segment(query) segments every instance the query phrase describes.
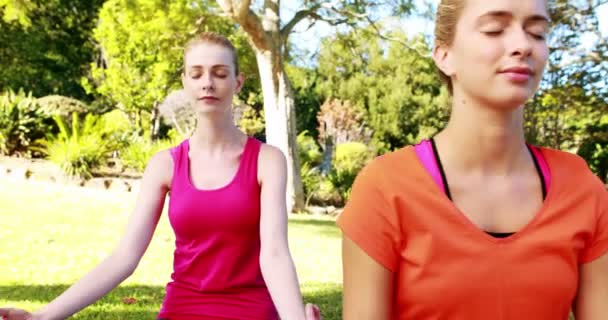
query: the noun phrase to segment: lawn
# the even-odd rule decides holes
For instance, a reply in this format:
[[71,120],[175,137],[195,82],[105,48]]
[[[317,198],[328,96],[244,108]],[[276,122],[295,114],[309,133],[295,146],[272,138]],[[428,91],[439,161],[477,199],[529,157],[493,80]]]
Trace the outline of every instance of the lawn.
[[[29,309],[36,309],[47,303],[87,272],[110,252],[121,233],[135,200],[132,194],[63,186],[46,183],[11,180],[3,177],[0,184],[0,306],[11,306]],[[339,248],[340,233],[332,219],[320,217],[291,216],[289,224],[290,247],[295,261],[305,300],[318,304],[327,320],[341,319],[341,264]],[[119,287],[114,290],[104,298],[76,315],[74,319],[154,319],[160,305],[171,271],[173,243],[174,236],[164,213],[152,242],[135,273]]]

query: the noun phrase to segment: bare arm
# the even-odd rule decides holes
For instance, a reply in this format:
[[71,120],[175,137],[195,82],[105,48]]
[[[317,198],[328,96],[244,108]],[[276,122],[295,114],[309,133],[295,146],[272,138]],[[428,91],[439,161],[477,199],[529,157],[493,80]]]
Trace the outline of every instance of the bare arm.
[[286,191],[286,161],[282,152],[275,148],[264,144],[260,153],[258,168],[258,174],[261,185],[261,212],[260,231],[261,243],[260,264],[263,276],[268,287],[273,300],[281,318],[293,320],[305,319],[305,312],[294,264],[288,246],[286,201],[285,197]]
[[[100,263],[96,267],[49,304],[33,314],[33,319],[64,319],[98,300],[118,285],[132,274],[149,245],[163,208],[166,194],[172,175],[172,160],[168,151],[164,151],[157,154],[150,160],[144,173],[141,190],[134,211],[128,221],[124,234],[111,254]],[[8,316],[8,310],[0,310],[0,316]]]
[[391,316],[393,304],[394,277],[393,273],[366,254],[359,246],[347,237],[343,235],[342,248],[343,270],[343,320],[387,320],[392,319]]
[[597,320],[608,319],[608,254],[604,254],[603,256],[593,261],[580,266],[580,273],[579,288],[576,300],[574,306],[575,320]]

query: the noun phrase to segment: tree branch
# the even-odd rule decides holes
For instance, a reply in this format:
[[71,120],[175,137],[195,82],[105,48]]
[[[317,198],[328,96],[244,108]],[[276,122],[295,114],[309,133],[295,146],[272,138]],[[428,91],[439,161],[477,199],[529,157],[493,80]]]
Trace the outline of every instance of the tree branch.
[[266,50],[269,48],[270,40],[262,25],[260,18],[249,8],[251,1],[249,0],[243,0],[238,8],[238,12],[234,10],[237,6],[234,0],[216,0],[216,1],[222,9],[225,15],[235,21],[236,23],[240,24],[243,29],[248,35],[255,49],[260,50]]
[[320,4],[316,4],[310,8],[298,11],[294,16],[280,31],[281,37],[286,39],[296,25],[301,21],[306,18],[311,17],[317,18],[321,17],[315,12],[322,6]]
[[382,33],[376,22],[372,20],[367,15],[366,19],[370,25],[374,30],[376,35],[382,39],[382,40],[394,42],[402,45],[406,48],[416,53],[421,57],[426,57],[430,53],[426,52],[421,52],[416,48],[406,41],[402,39],[388,36]]
[[241,0],[240,7],[239,5],[237,15],[240,19],[244,19],[248,14],[250,10],[251,0]]
[[265,30],[260,19],[253,11],[249,9],[246,14],[242,19],[236,20],[241,26],[248,35],[253,44],[255,49],[260,50],[269,50],[271,46],[272,42],[269,35]]
[[234,4],[232,0],[216,0],[216,1],[224,13],[229,17],[234,19],[236,16],[234,9]]

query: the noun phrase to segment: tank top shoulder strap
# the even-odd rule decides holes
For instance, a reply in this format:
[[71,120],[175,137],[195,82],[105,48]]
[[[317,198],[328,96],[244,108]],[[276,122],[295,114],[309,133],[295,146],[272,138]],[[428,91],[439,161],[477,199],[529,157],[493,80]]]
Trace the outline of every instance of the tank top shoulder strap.
[[262,142],[253,137],[247,137],[247,141],[242,155],[240,167],[241,177],[249,181],[253,181],[257,182],[258,159],[262,144]]
[[190,140],[186,139],[178,145],[170,149],[170,151],[173,161],[173,173],[172,186],[177,182],[181,181],[183,178],[183,172],[187,169],[188,161],[188,157],[189,141]]
[[548,164],[544,155],[540,147],[535,146],[531,145],[528,145],[534,158],[536,164],[541,176],[542,176],[544,185],[545,193],[549,190],[551,183],[551,173]]
[[430,140],[423,140],[419,143],[413,146],[417,156],[427,171],[431,176],[435,182],[445,194],[446,190],[439,165],[436,160],[436,159],[432,144]]

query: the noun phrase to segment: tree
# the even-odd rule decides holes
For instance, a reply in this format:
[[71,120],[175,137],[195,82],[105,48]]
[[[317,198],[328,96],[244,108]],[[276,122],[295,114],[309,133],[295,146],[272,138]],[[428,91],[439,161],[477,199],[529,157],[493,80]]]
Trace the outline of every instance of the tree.
[[[323,42],[319,60],[320,84],[317,89],[323,97],[347,100],[365,113],[365,121],[373,131],[373,143],[380,152],[386,152],[415,142],[435,132],[442,127],[447,119],[447,92],[442,87],[434,68],[433,62],[429,56],[423,56],[418,53],[431,51],[421,38],[408,39],[403,32],[395,32],[390,35],[401,42],[386,41],[367,33],[356,31],[337,35]],[[402,42],[409,42],[409,50],[403,50]]]
[[289,210],[303,209],[304,197],[300,172],[296,141],[296,125],[294,96],[289,79],[285,71],[285,59],[288,53],[288,38],[296,26],[303,21],[313,24],[317,21],[325,21],[335,26],[340,25],[358,26],[362,23],[376,23],[379,16],[385,16],[393,13],[404,14],[411,12],[413,8],[413,0],[354,0],[340,1],[306,0],[302,1],[300,10],[287,22],[281,22],[281,0],[265,0],[261,3],[249,0],[217,0],[224,14],[237,22],[247,34],[256,55],[264,99],[264,107],[267,142],[280,148],[288,158],[288,173],[287,196]]
[[89,64],[95,57],[95,48],[91,36],[97,20],[97,13],[104,0],[82,1],[58,0],[34,0],[28,1],[0,0],[0,35],[0,90],[4,91],[10,89],[17,90],[21,88],[39,97],[54,94],[58,94],[84,100],[92,100],[79,81],[90,72]]
[[[95,39],[99,43],[103,56],[102,63],[93,66],[93,81],[95,85],[90,87],[116,103],[118,107],[128,113],[135,124],[147,131],[158,119],[158,106],[169,93],[180,88],[183,59],[183,48],[187,41],[199,32],[212,30],[229,35],[239,52],[243,72],[252,76],[242,94],[246,95],[257,87],[257,83],[254,70],[256,69],[254,58],[246,39],[242,33],[236,32],[236,28],[230,20],[216,16],[208,10],[215,3],[206,1],[193,2],[186,0],[167,1],[161,0],[107,0],[100,13],[100,22],[94,32]],[[151,129],[150,133],[153,137],[156,133]]]

